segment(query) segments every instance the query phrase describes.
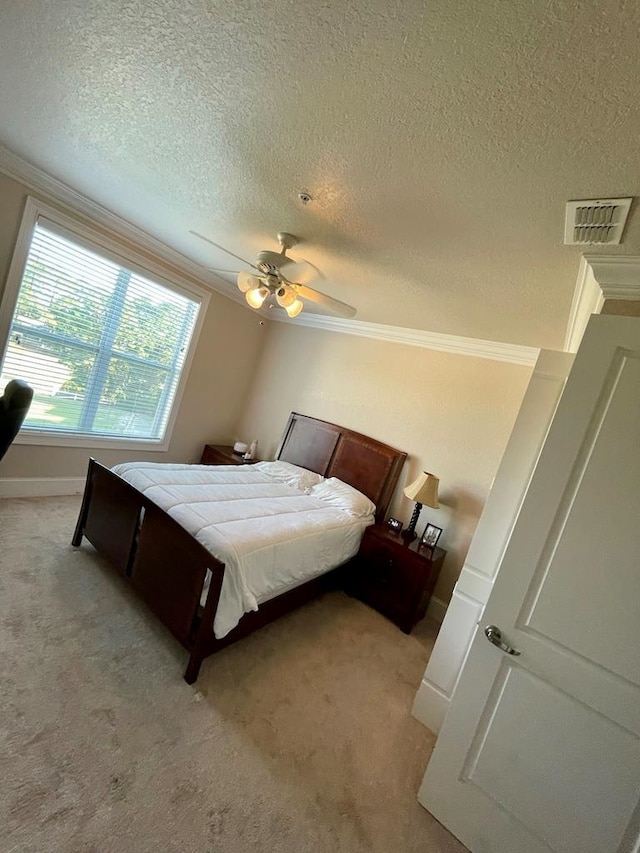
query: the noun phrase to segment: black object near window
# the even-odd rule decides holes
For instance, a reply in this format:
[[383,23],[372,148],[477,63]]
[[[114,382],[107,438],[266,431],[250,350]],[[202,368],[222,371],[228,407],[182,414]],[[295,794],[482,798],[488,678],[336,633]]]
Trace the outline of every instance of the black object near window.
[[0,459],[3,458],[18,432],[29,410],[33,396],[33,390],[25,381],[14,379],[8,383],[0,400]]

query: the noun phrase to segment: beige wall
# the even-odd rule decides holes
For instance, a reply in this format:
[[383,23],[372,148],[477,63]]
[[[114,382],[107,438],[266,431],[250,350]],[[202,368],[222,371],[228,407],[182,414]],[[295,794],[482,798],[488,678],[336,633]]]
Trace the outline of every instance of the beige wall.
[[[198,461],[204,443],[210,441],[223,443],[233,439],[235,426],[239,418],[251,379],[253,368],[262,347],[266,328],[260,326],[256,318],[240,305],[216,293],[212,293],[206,318],[202,329],[168,451],[164,452],[141,453],[136,451],[48,447],[14,444],[1,462],[0,476],[4,478],[25,477],[82,477],[86,471],[88,455],[92,455],[108,465],[135,458],[156,461]],[[17,236],[26,195],[39,195],[0,173],[0,299],[3,290],[15,241]]]
[[[244,440],[259,439],[261,458],[272,458],[290,410],[316,416],[360,431],[410,453],[399,486],[414,478],[420,470],[428,470],[440,477],[441,510],[424,507],[417,527],[420,533],[428,520],[445,529],[440,542],[449,553],[435,595],[447,602],[459,573],[484,502],[521,403],[532,369],[498,362],[279,323],[272,323],[238,432]],[[407,522],[414,506],[397,489],[390,512]]]

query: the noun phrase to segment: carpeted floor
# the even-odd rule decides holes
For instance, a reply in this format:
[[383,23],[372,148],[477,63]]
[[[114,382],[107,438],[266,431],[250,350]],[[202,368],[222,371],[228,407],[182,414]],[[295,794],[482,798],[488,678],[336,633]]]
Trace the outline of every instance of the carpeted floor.
[[86,542],[78,551],[69,545],[79,505],[77,498],[0,500],[0,777],[0,850],[4,853],[251,853],[337,853],[460,853],[465,849],[417,803],[416,794],[434,739],[410,714],[410,708],[433,642],[434,628],[423,622],[409,638],[368,607],[340,593],[328,595],[207,660],[193,688],[182,681],[186,653],[143,607]]

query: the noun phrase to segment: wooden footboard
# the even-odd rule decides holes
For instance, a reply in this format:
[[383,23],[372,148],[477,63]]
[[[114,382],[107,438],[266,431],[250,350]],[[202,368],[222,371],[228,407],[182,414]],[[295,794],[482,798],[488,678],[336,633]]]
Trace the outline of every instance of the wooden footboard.
[[[202,660],[213,635],[213,624],[225,567],[164,511],[113,472],[91,458],[82,506],[72,543],[77,548],[85,536],[101,554],[108,558],[117,571],[129,579],[142,599],[190,653],[185,678],[189,684],[196,680]],[[208,568],[212,574],[204,609],[200,605],[200,599]]]

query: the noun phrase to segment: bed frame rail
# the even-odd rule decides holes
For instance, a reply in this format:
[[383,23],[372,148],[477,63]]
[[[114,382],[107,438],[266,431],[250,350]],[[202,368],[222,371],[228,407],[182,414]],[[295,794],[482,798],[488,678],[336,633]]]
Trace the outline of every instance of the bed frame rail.
[[[72,542],[78,548],[84,535],[110,562],[117,571],[127,577],[145,603],[191,654],[185,678],[190,683],[195,682],[208,643],[213,635],[213,624],[225,567],[164,511],[126,482],[92,458],[89,465],[82,507]],[[208,569],[212,573],[205,607],[200,607],[200,598]]]
[[122,481],[101,465],[91,458],[89,464],[81,510],[72,541],[73,546],[79,546],[84,534],[98,551],[106,557],[121,574],[128,575],[141,512],[141,494],[131,487],[122,488]]

